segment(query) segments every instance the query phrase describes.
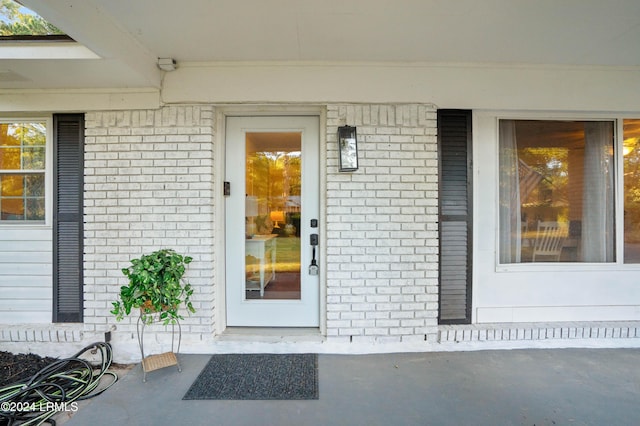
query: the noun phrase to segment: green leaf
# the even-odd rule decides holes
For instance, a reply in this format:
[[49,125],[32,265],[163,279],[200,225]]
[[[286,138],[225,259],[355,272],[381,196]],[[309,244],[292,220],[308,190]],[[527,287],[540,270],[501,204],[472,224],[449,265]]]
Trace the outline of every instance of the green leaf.
[[[131,260],[131,267],[121,269],[123,274],[129,281],[129,285],[120,287],[120,301],[111,303],[115,306],[112,312],[117,318],[130,313],[132,309],[142,307],[148,299],[156,312],[161,312],[157,317],[166,324],[184,318],[178,314],[179,306],[184,303],[189,313],[196,313],[190,299],[193,294],[193,288],[183,277],[186,271],[186,265],[192,261],[191,257],[181,255],[170,249],[162,249]],[[152,322],[155,314],[146,309],[142,316],[142,320],[146,323]]]

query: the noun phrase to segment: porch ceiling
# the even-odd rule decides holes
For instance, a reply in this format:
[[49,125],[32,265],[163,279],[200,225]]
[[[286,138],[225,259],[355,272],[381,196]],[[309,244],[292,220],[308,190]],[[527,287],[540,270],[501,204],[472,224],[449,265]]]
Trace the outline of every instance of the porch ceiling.
[[160,87],[161,75],[155,64],[158,57],[172,57],[180,63],[228,61],[414,62],[543,64],[617,66],[640,66],[640,2],[636,0],[605,2],[601,0],[455,0],[181,0],[21,0],[23,4],[34,10],[98,55],[100,59],[3,60],[0,64],[0,88]]

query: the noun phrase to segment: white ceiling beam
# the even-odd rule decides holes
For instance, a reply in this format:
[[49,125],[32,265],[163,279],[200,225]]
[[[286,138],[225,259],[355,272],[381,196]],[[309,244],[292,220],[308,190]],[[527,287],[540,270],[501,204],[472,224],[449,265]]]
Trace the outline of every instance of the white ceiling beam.
[[117,60],[123,63],[145,81],[151,87],[160,87],[161,81],[161,73],[156,64],[157,60],[157,55],[140,45],[137,40],[126,31],[116,24],[115,20],[104,11],[92,0],[21,0],[22,4],[36,12],[45,19],[59,28],[78,42],[82,44],[106,61]]

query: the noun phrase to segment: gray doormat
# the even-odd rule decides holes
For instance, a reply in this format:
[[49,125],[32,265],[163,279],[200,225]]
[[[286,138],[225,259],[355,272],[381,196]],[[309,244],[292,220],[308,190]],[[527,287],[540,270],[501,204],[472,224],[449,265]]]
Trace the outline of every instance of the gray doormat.
[[217,354],[212,357],[182,399],[185,400],[297,400],[318,399],[318,359],[317,354]]

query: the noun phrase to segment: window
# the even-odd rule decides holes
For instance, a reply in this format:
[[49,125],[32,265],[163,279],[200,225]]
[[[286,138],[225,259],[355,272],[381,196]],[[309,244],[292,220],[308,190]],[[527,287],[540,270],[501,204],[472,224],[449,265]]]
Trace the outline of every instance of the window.
[[17,1],[5,0],[0,3],[0,36],[42,36],[61,35],[63,32],[45,20],[40,16],[31,10],[23,6]]
[[500,120],[499,125],[499,222],[499,254],[501,263],[548,262],[615,262],[614,159],[614,121],[606,121]]
[[45,222],[45,183],[46,149],[46,122],[14,122],[12,123],[0,123],[0,223],[39,222]]
[[625,119],[623,122],[623,147],[624,169],[624,259],[625,263],[640,263],[640,119]]

